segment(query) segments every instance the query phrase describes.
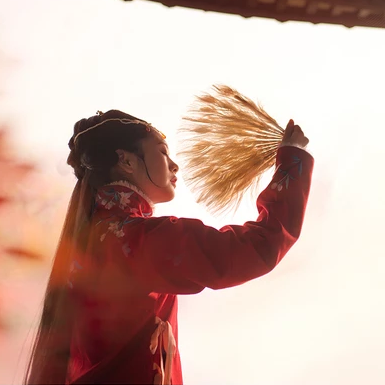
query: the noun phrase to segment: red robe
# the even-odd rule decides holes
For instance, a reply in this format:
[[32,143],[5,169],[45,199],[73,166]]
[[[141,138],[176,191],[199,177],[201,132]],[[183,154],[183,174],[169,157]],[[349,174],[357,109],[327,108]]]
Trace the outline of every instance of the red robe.
[[182,384],[182,376],[178,345],[177,295],[200,293],[204,288],[221,289],[239,285],[268,273],[276,266],[300,236],[310,187],[314,159],[307,152],[295,147],[283,147],[278,150],[276,171],[271,182],[257,199],[258,217],[256,221],[250,221],[241,226],[226,226],[217,230],[195,219],[168,217],[152,217],[152,207],[143,194],[123,182],[105,186],[98,191],[88,251],[77,257],[73,264],[69,282],[76,312],[71,348],[71,356],[67,384],[93,383],[104,384],[110,383],[141,384],[167,383]]

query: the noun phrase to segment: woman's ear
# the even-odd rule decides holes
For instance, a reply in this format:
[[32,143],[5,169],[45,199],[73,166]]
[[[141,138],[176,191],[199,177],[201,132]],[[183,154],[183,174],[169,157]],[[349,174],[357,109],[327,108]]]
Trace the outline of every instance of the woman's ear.
[[132,174],[136,172],[139,166],[138,163],[138,157],[133,153],[123,150],[119,149],[115,151],[119,158],[119,160],[116,166],[125,172],[128,173]]
[[118,154],[119,159],[119,163],[122,164],[127,163],[127,158],[128,158],[127,154],[128,155],[126,151],[119,149],[117,150],[116,151],[117,156]]

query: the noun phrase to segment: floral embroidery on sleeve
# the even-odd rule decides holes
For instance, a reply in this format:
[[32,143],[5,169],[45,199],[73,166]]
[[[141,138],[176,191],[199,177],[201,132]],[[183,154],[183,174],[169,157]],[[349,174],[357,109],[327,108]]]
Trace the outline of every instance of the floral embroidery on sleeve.
[[121,238],[125,236],[125,231],[124,233],[123,227],[127,224],[136,220],[138,218],[134,218],[128,217],[125,220],[121,221],[113,221],[109,222],[108,228],[106,233],[103,233],[100,238],[100,241],[103,242],[109,232],[110,232],[116,236],[116,237]]
[[125,256],[128,257],[128,256],[131,252],[131,248],[130,248],[128,243],[125,243],[122,248],[122,250]]
[[276,189],[280,192],[282,190],[284,185],[288,190],[289,186],[290,180],[296,180],[296,179],[293,175],[293,170],[297,169],[297,170],[299,177],[302,173],[302,160],[296,156],[293,156],[293,162],[290,167],[286,170],[282,170],[279,165],[277,172],[279,172],[282,176],[278,181],[274,181],[271,185],[271,189]]
[[172,261],[173,266],[178,267],[182,262],[183,256],[182,254],[179,254],[175,255],[166,257],[166,260],[171,261]]
[[73,288],[73,283],[75,275],[79,272],[78,271],[83,269],[83,268],[79,263],[78,261],[74,260],[71,264],[69,274],[70,278],[68,279],[67,284],[72,290]]

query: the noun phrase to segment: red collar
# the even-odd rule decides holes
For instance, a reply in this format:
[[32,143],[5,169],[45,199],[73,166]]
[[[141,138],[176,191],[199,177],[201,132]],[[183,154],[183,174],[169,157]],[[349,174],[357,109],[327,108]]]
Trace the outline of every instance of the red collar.
[[124,213],[131,217],[151,217],[153,213],[153,204],[149,198],[135,186],[125,181],[120,181],[118,182],[114,182],[108,185],[99,188],[96,197],[96,211],[102,210],[107,211],[112,215]]

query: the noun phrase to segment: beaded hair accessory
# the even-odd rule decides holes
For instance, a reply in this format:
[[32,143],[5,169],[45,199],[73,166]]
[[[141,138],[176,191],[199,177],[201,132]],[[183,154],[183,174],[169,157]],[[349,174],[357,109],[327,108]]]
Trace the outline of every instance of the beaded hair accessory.
[[[102,125],[107,122],[112,121],[117,121],[123,124],[140,124],[146,127],[146,131],[150,132],[152,130],[156,131],[163,138],[161,139],[166,139],[166,135],[161,132],[151,125],[151,123],[148,123],[144,121],[138,119],[120,118],[111,118],[103,121],[86,129],[86,130],[80,132],[75,136],[73,141],[74,143],[75,144],[79,136],[80,136],[93,129]],[[96,115],[102,116],[103,114],[104,113],[98,110]]]

